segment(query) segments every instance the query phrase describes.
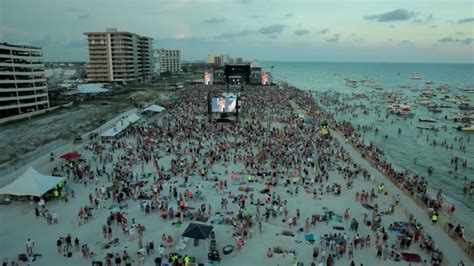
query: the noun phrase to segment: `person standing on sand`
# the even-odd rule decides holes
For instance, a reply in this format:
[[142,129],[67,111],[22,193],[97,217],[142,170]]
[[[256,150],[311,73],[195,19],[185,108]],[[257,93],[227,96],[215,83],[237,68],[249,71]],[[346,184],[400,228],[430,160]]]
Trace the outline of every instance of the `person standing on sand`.
[[326,266],[333,266],[333,258],[331,254],[329,254],[326,260]]
[[29,255],[33,254],[33,248],[35,244],[34,245],[34,241],[33,241],[29,238],[28,238],[25,245],[26,247],[26,251],[27,255]]

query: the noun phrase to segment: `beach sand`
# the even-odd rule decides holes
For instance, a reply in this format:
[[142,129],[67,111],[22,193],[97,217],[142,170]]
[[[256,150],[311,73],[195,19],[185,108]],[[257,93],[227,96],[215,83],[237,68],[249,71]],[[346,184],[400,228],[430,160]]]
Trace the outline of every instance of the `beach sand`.
[[[234,250],[230,255],[222,255],[221,265],[292,265],[293,256],[289,254],[283,255],[275,254],[271,259],[266,256],[267,249],[278,246],[286,250],[295,250],[297,261],[311,266],[313,246],[321,247],[319,243],[311,244],[306,241],[304,235],[308,233],[298,232],[303,227],[305,218],[324,212],[322,208],[326,208],[341,216],[350,207],[351,218],[356,218],[359,222],[358,234],[362,236],[371,235],[371,248],[355,249],[353,260],[359,265],[409,265],[405,262],[383,261],[376,258],[376,254],[373,231],[361,222],[364,213],[371,213],[361,203],[355,200],[355,192],[375,190],[380,182],[384,182],[388,195],[379,194],[375,201],[381,210],[386,210],[394,201],[393,195],[400,194],[400,202],[393,214],[383,216],[382,225],[386,228],[392,223],[398,221],[408,221],[408,214],[413,214],[417,221],[421,222],[444,254],[445,265],[455,265],[459,260],[470,261],[466,255],[439,225],[432,225],[425,211],[417,205],[364,159],[350,145],[345,143],[340,135],[335,131],[331,132],[334,139],[332,145],[341,145],[348,151],[355,162],[368,170],[374,180],[366,181],[359,177],[354,180],[352,189],[347,189],[342,173],[336,170],[337,166],[346,167],[346,163],[337,160],[329,172],[329,178],[325,185],[335,183],[341,184],[341,195],[324,194],[321,199],[313,199],[312,193],[307,193],[300,184],[297,196],[287,193],[295,188],[295,184],[285,187],[279,185],[270,189],[287,201],[290,216],[294,215],[297,208],[302,212],[296,227],[289,227],[288,223],[282,221],[283,217],[270,218],[269,222],[263,222],[263,231],[260,235],[256,226],[252,228],[252,238],[246,239],[241,251]],[[30,237],[35,243],[34,252],[42,255],[32,265],[91,265],[82,257],[80,252],[73,252],[72,258],[67,258],[57,251],[56,240],[60,237],[70,233],[73,239],[77,237],[82,244],[87,244],[98,260],[102,260],[106,254],[127,251],[131,254],[134,261],[133,266],[138,264],[137,251],[138,247],[137,240],[131,241],[124,236],[118,226],[112,225],[113,236],[120,238],[120,244],[107,250],[100,249],[100,244],[105,242],[101,229],[107,218],[112,201],[106,200],[102,209],[93,211],[93,218],[89,223],[78,226],[78,209],[88,203],[88,195],[97,187],[110,183],[103,176],[96,185],[90,184],[86,187],[69,179],[68,185],[74,189],[76,196],[67,205],[59,201],[48,202],[45,207],[58,213],[58,224],[48,225],[44,218],[35,218],[34,204],[30,202],[16,202],[0,207],[2,225],[0,229],[0,258],[16,259],[17,253],[25,253],[25,241]],[[211,205],[215,217],[215,212],[220,210],[220,199],[228,193],[235,195],[242,193],[238,191],[239,186],[253,187],[255,199],[265,200],[265,195],[257,192],[265,187],[260,178],[256,178],[257,182],[250,183],[246,181],[247,174],[242,163],[226,165],[222,162],[217,162],[209,171],[211,177],[215,176],[222,180],[227,180],[228,188],[225,192],[217,190],[214,182],[202,180],[197,173],[190,176],[188,187],[193,192],[198,184],[202,184],[205,200],[189,200],[189,206],[199,208],[202,203]],[[139,201],[129,200],[126,212],[129,219],[133,218],[146,227],[143,242],[155,241],[155,255],[146,256],[145,265],[154,265],[153,258],[157,256],[162,234],[171,235],[176,244],[165,252],[174,251],[179,238],[190,221],[186,220],[180,228],[176,228],[171,221],[163,220],[156,211],[148,215],[140,210]],[[351,239],[357,234],[350,230],[350,220],[344,221],[317,222],[315,226],[310,227],[310,232],[317,237],[332,233],[344,233]],[[217,249],[221,251],[223,246],[236,244],[231,225],[212,224],[216,235]],[[206,241],[201,240],[198,247],[194,247],[191,239],[186,249],[179,254],[195,257],[197,262],[205,262],[207,258]],[[45,154],[30,164],[44,174],[49,174],[54,166],[58,166],[61,161],[49,162],[49,154]],[[170,162],[174,155],[160,149],[161,158],[158,163],[166,170],[170,168]],[[408,251],[420,254],[422,258],[431,261],[431,256],[414,242]],[[168,195],[168,188],[172,185],[183,184],[182,178],[175,177],[163,184],[163,196]],[[120,118],[137,111],[131,109],[94,131],[103,132]],[[82,144],[74,147],[85,159],[93,161],[91,152]],[[53,151],[58,155],[72,150],[72,143]],[[349,265],[350,261],[346,254],[334,265]],[[144,173],[156,173],[151,163],[145,165]],[[229,200],[229,211],[238,212],[238,206]],[[128,143],[136,143],[136,138],[128,136],[120,138]],[[238,181],[234,181],[229,177],[232,171],[238,172]],[[395,243],[395,234],[389,234],[388,246]],[[283,230],[292,230],[294,237],[281,235]],[[140,164],[134,164],[133,173],[141,173]],[[248,210],[255,213],[255,207],[247,201]],[[22,173],[21,169],[10,176],[10,180]],[[343,231],[333,229],[333,225],[344,227]],[[119,150],[114,156],[124,154],[123,150]],[[178,191],[183,192],[187,187],[179,187]],[[150,177],[146,179],[150,184],[154,180]],[[92,162],[92,170],[98,165]],[[314,176],[314,172],[310,171],[309,177]]]

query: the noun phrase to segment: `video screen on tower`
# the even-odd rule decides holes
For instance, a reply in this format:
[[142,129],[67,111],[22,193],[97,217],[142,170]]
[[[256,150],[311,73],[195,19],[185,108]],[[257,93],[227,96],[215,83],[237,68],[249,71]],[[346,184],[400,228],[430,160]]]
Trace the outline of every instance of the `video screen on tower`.
[[211,112],[220,113],[232,113],[236,112],[237,100],[237,99],[236,95],[221,95],[223,96],[212,97],[211,100]]
[[263,86],[264,85],[269,85],[270,80],[270,76],[268,72],[262,72],[261,81]]
[[205,72],[203,78],[205,86],[206,85],[211,85],[213,82],[212,78],[212,74],[213,73]]

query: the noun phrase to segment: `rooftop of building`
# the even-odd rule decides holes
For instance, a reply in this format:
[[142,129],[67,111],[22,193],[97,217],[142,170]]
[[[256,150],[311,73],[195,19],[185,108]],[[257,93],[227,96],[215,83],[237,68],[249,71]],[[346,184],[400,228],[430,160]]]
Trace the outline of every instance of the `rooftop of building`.
[[153,38],[145,36],[139,34],[126,31],[120,31],[116,29],[118,28],[108,28],[104,31],[94,32],[84,32],[84,35],[102,35],[107,33],[124,34],[135,35],[139,37],[139,38],[153,40]]
[[0,46],[4,46],[20,48],[37,49],[42,49],[29,43],[23,42],[13,44],[5,42],[0,42]]

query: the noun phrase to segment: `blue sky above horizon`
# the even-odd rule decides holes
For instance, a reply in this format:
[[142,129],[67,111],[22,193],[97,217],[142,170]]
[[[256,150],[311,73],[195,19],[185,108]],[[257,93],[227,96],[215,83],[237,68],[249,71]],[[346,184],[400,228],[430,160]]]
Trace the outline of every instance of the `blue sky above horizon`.
[[472,1],[452,0],[397,0],[376,1],[372,0],[230,0],[73,0],[0,0],[0,42],[27,43],[43,47],[45,61],[88,61],[86,38],[83,33],[89,31],[101,31],[112,27],[152,37],[156,48],[180,48],[184,60],[204,60],[208,54],[225,54],[263,61],[290,61],[443,62],[474,63],[474,5]]

